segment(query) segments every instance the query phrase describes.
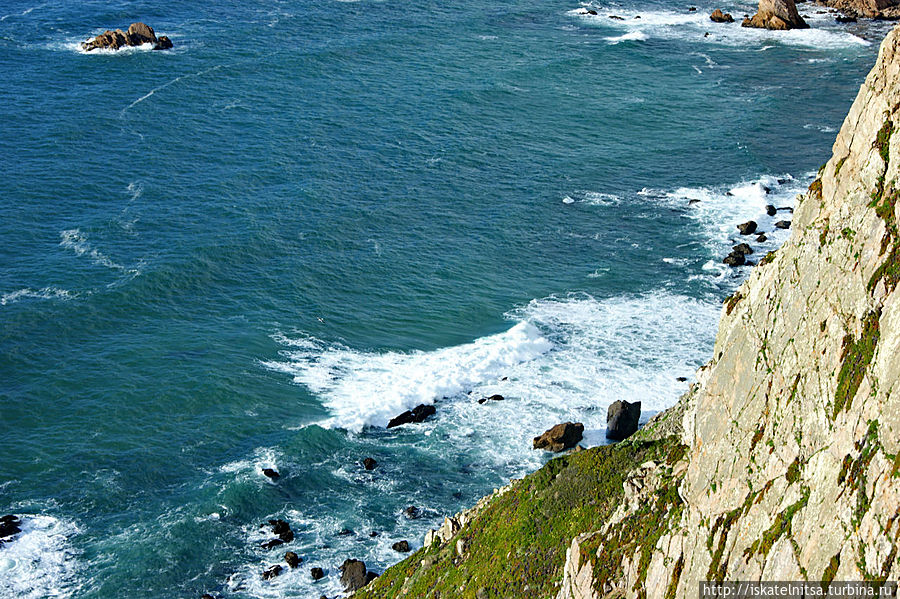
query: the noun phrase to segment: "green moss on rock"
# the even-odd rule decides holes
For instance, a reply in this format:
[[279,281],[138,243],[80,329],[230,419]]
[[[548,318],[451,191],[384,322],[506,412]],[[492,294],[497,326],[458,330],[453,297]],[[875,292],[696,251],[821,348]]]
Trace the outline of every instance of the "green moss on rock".
[[863,322],[863,332],[859,339],[855,340],[850,337],[845,338],[845,343],[832,412],[832,419],[836,419],[840,412],[849,408],[870,363],[873,358],[880,336],[879,322],[880,316],[880,309],[870,313]]

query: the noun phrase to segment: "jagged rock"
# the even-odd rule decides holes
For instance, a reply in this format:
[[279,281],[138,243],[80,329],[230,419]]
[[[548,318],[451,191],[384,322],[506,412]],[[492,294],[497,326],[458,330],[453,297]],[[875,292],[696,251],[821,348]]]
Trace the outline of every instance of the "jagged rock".
[[483,404],[489,401],[502,401],[505,399],[502,395],[496,394],[489,397],[480,398],[478,401],[479,404]]
[[355,534],[353,530],[348,528],[342,528],[337,534],[337,536],[351,536]]
[[898,0],[820,0],[819,3],[834,9],[838,10],[846,16],[843,18],[897,19],[900,15],[900,9]]
[[777,212],[777,210],[775,206],[770,204],[766,206],[766,212],[768,216],[775,216]]
[[733,251],[723,259],[723,263],[731,267],[737,267],[745,265],[746,261],[746,258],[744,253],[737,251]]
[[741,253],[747,255],[753,253],[753,249],[746,243],[741,243],[732,247],[733,251]]
[[370,457],[365,457],[362,462],[364,467],[367,471],[374,470],[377,465],[377,461]]
[[710,18],[711,21],[719,23],[730,23],[734,22],[734,19],[730,13],[725,13],[720,9],[717,8],[711,13]]
[[405,424],[414,423],[420,423],[436,413],[436,408],[432,405],[420,404],[410,411],[407,411],[390,420],[387,425],[387,428],[391,428]]
[[533,443],[533,449],[544,449],[553,452],[559,452],[573,447],[582,440],[583,436],[584,427],[582,423],[565,422],[554,426],[541,435],[534,438]]
[[764,234],[760,234],[756,239],[756,241],[761,243],[767,241],[768,237]]
[[596,10],[591,9],[587,9],[589,10],[586,10],[586,14],[593,15],[591,16],[595,16],[598,14]]
[[286,543],[293,541],[294,537],[294,534],[289,525],[286,521],[278,519],[271,519],[267,522],[272,528],[272,532],[281,540]]
[[91,51],[99,49],[118,50],[127,47],[134,47],[146,44],[154,44],[154,50],[170,49],[174,45],[167,36],[157,37],[152,28],[141,22],[131,23],[126,33],[119,29],[106,31],[92,39],[82,42],[82,48],[86,51]]
[[314,581],[317,581],[324,578],[325,574],[324,570],[319,567],[312,567],[310,571],[311,576]]
[[16,515],[4,515],[0,520],[0,543],[11,540],[11,537],[21,532],[20,523],[21,525],[21,520]]
[[783,220],[775,223],[774,227],[781,229],[789,229],[791,225],[791,221],[787,221]]
[[624,19],[623,17],[616,15],[610,15],[609,17],[610,19],[623,21]]
[[263,571],[262,576],[263,580],[269,580],[278,576],[282,573],[283,569],[281,565],[274,565]]
[[685,382],[689,379],[688,378],[683,376],[676,377],[676,379],[679,382]]
[[367,570],[364,562],[354,559],[346,559],[340,567],[341,577],[340,579],[345,591],[351,593],[363,587],[367,584]]
[[261,543],[261,548],[268,550],[270,550],[285,543],[282,539],[273,539],[268,541]]
[[274,480],[279,479],[280,475],[277,471],[271,468],[263,468],[262,473],[268,478]]
[[299,557],[297,553],[291,551],[285,552],[284,558],[285,562],[289,565],[290,568],[295,569],[301,564],[303,560]]
[[403,540],[396,542],[392,545],[392,549],[398,552],[405,553],[410,551],[410,547],[407,540]]
[[742,22],[743,27],[763,28],[773,30],[803,29],[809,27],[798,13],[794,0],[760,0],[758,10],[756,14]]
[[404,510],[404,514],[409,520],[421,518],[422,513],[420,509],[414,506],[409,506]]
[[754,233],[757,229],[757,223],[751,220],[741,224],[737,225],[737,227],[741,235],[749,235]]
[[637,431],[641,410],[641,402],[630,402],[619,400],[612,403],[608,408],[606,437],[615,440],[622,440],[630,436]]

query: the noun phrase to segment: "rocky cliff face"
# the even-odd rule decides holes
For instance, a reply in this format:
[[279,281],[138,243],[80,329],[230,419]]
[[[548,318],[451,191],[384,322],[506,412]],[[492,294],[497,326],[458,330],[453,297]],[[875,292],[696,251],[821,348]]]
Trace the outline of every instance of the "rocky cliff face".
[[486,503],[468,523],[392,568],[358,594],[363,597],[555,597],[562,599],[695,596],[700,580],[836,580],[897,579],[900,575],[900,297],[900,231],[896,209],[900,185],[900,29],[893,30],[884,41],[875,67],[866,79],[834,144],[833,155],[796,209],[791,240],[761,261],[750,277],[725,304],[712,360],[698,372],[698,382],[678,404],[628,441],[559,458]]
[[900,19],[900,0],[819,0],[819,3],[839,10],[844,13],[855,17],[870,18]]

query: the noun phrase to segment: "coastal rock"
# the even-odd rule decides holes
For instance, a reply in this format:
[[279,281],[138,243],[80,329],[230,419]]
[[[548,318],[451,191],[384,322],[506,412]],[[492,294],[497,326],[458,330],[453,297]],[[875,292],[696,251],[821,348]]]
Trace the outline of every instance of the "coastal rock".
[[737,225],[737,227],[741,235],[750,235],[757,231],[757,223],[751,220],[741,224]]
[[377,461],[370,457],[365,457],[362,462],[365,470],[369,471],[374,470],[377,466]]
[[479,398],[478,403],[483,404],[489,401],[504,401],[504,396],[497,394],[487,397]]
[[299,557],[297,553],[290,551],[285,553],[284,558],[285,562],[289,565],[290,568],[295,569],[301,564],[303,560]]
[[533,449],[544,449],[553,452],[559,452],[573,447],[581,441],[583,436],[584,427],[582,423],[565,422],[554,426],[541,435],[534,438],[533,443]]
[[263,475],[273,480],[280,478],[280,474],[275,470],[271,468],[264,468],[262,471]]
[[837,21],[840,22],[855,22],[856,18],[883,19],[898,19],[900,16],[900,1],[896,0],[819,0],[819,4],[824,5],[837,10],[844,14],[845,19],[850,18],[854,21]]
[[404,515],[411,520],[420,518],[423,515],[420,509],[414,506],[408,506],[404,511]]
[[380,576],[376,573],[372,571],[367,571],[365,579],[365,583],[366,585],[370,583]]
[[744,253],[737,251],[733,251],[723,259],[723,263],[731,267],[737,267],[745,265],[746,261],[746,258]]
[[608,408],[606,437],[610,439],[619,441],[625,439],[633,434],[637,431],[641,410],[641,402],[630,402],[619,400],[612,403]]
[[711,21],[719,23],[730,23],[734,22],[734,19],[730,13],[725,13],[720,9],[717,8],[711,13],[710,18]]
[[387,429],[406,424],[415,423],[420,423],[436,413],[436,408],[432,405],[420,404],[410,411],[407,411],[390,420],[387,425]]
[[279,519],[271,519],[267,522],[272,528],[272,532],[281,540],[286,543],[293,541],[294,537],[294,534],[290,526],[286,521]]
[[89,52],[97,49],[117,50],[127,47],[135,47],[153,43],[153,50],[160,50],[173,48],[173,42],[166,36],[157,37],[153,29],[144,23],[136,22],[129,26],[126,33],[119,29],[105,31],[94,38],[81,43],[82,49]]
[[261,543],[260,547],[266,550],[270,550],[276,547],[284,544],[284,541],[280,539],[273,539],[268,541]]
[[766,206],[766,212],[768,216],[775,216],[777,212],[777,210],[775,206],[770,204]]
[[760,0],[757,13],[751,17],[745,19],[742,23],[743,27],[763,28],[773,30],[803,29],[809,27],[798,13],[794,0]]
[[367,584],[367,570],[364,562],[354,559],[346,559],[340,567],[341,577],[340,579],[345,591],[349,593],[355,592]]
[[746,243],[739,243],[741,244],[734,245],[732,249],[733,251],[741,253],[745,255],[752,254],[754,250]]
[[263,571],[262,576],[263,580],[269,580],[278,576],[282,573],[283,569],[281,565],[274,565]]
[[756,241],[760,243],[764,242],[768,240],[767,236],[764,234],[760,234],[756,239]]
[[789,229],[791,225],[791,221],[787,221],[783,220],[775,223],[774,227],[781,229]]
[[325,571],[320,567],[312,567],[310,570],[310,574],[313,580],[317,581],[325,577]]
[[16,515],[7,515],[0,518],[0,543],[12,540],[11,537],[21,532],[20,523],[21,525],[21,520]]
[[392,545],[392,549],[398,552],[405,553],[410,551],[410,547],[407,540],[403,540],[396,542]]

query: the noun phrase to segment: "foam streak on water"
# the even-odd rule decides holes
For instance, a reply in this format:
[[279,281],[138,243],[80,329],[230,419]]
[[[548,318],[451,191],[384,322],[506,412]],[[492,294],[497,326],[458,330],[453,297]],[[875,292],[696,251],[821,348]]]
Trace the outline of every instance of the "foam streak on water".
[[73,597],[76,590],[71,586],[79,567],[69,538],[78,532],[74,525],[47,515],[22,516],[21,532],[10,542],[0,545],[0,599],[40,599],[48,597]]

